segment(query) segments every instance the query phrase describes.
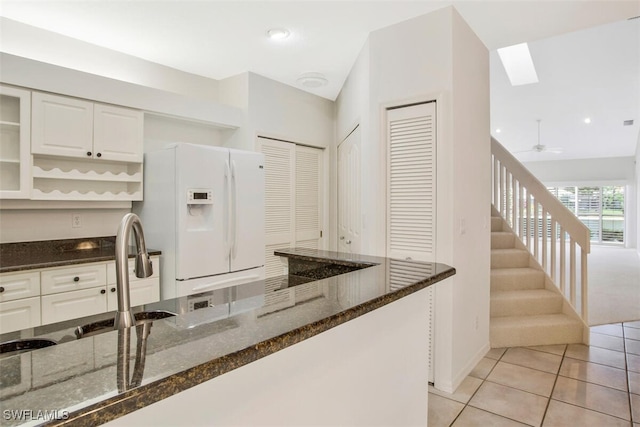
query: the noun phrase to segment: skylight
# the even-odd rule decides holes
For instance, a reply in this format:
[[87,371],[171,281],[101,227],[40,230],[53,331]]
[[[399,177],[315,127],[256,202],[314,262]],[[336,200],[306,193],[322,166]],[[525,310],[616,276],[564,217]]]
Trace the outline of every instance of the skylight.
[[514,86],[524,85],[538,82],[538,78],[529,50],[527,43],[524,43],[503,48],[497,50],[503,65],[513,87]]

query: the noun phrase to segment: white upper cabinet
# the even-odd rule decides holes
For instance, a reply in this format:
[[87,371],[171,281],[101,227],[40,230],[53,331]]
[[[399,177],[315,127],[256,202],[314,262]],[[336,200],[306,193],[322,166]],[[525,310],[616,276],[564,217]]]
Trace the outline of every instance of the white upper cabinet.
[[122,161],[131,162],[142,162],[143,158],[142,142],[143,140],[143,112],[120,107],[98,104],[94,104],[94,122],[93,145],[96,157],[106,160]]
[[57,95],[33,92],[31,121],[32,131],[31,147],[32,161],[31,175],[32,179],[31,200],[133,201],[142,200],[143,132],[143,112],[136,110]]
[[86,101],[37,92],[33,92],[32,123],[32,154],[38,154],[53,155],[71,157],[93,157],[93,103]]
[[33,131],[32,140],[32,153],[36,154],[130,162],[142,162],[143,112],[121,107],[99,104],[73,98],[34,92],[33,97],[32,124]]
[[30,110],[31,95],[29,91],[0,85],[0,199],[20,199],[29,198],[30,194]]

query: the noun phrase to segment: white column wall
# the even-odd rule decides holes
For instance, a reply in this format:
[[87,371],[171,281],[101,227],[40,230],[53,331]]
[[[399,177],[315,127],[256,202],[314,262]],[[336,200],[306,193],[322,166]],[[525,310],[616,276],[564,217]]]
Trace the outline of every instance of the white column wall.
[[[449,391],[455,389],[489,348],[489,294],[490,238],[488,224],[490,212],[489,65],[488,51],[453,8],[446,8],[371,33],[367,48],[369,59],[369,98],[352,88],[351,77],[367,75],[357,62],[336,103],[337,126],[340,133],[359,114],[361,123],[366,123],[368,135],[362,137],[362,159],[363,179],[362,210],[367,216],[367,230],[363,230],[363,250],[367,253],[384,256],[386,248],[386,194],[379,189],[386,188],[386,159],[385,138],[382,119],[385,107],[435,99],[438,103],[437,186],[437,260],[454,266],[458,273],[446,285],[436,286],[436,387]],[[466,231],[460,235],[461,223]]]

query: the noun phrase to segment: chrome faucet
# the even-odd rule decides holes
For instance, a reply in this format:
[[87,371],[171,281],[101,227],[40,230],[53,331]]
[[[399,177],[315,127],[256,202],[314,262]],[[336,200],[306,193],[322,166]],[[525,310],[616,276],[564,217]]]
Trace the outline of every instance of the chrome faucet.
[[128,248],[131,228],[133,228],[137,252],[136,257],[135,273],[138,278],[144,278],[152,275],[152,265],[147,251],[141,222],[138,216],[132,213],[128,213],[123,218],[117,231],[115,247],[115,256],[116,276],[118,309],[114,321],[114,329],[119,330],[136,325],[135,319],[131,310],[130,299],[130,290],[128,270]]

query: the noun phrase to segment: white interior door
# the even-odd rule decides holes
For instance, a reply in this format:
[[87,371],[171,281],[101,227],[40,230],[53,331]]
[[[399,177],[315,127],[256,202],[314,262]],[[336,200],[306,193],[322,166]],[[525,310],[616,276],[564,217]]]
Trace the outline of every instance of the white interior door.
[[360,180],[360,129],[358,125],[351,133],[338,147],[338,252],[354,253],[360,251],[361,228],[360,197],[361,193]]
[[295,185],[296,189],[295,200],[295,247],[301,247],[315,249],[319,249],[323,246],[321,242],[322,216],[322,160],[323,150],[299,145],[295,146]]
[[411,259],[426,261],[435,261],[435,164],[436,135],[435,120],[435,102],[431,102],[407,107],[392,109],[387,112],[387,155],[388,175],[387,208],[387,256],[393,258]]
[[[422,104],[392,109],[387,112],[387,246],[387,257],[401,259],[391,261],[388,276],[391,289],[406,286],[406,278],[411,277],[413,266],[401,260],[408,259],[427,261],[435,261],[435,251],[436,219],[435,215],[436,199],[436,102]],[[428,382],[434,382],[434,302],[433,290],[429,289],[428,329],[429,333],[428,374]]]

